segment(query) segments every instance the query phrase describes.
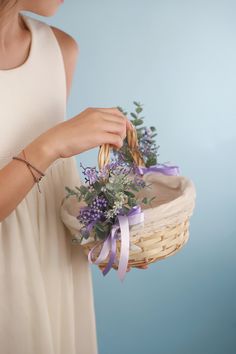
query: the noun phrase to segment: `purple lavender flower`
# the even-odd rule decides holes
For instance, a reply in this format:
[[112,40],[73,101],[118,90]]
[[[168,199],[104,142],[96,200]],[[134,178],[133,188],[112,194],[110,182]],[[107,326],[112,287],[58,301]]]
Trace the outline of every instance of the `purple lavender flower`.
[[98,178],[102,178],[101,179],[105,178],[105,179],[107,178],[109,174],[109,170],[108,170],[107,166],[104,166],[98,173]]
[[108,203],[104,196],[96,196],[90,205],[90,206],[85,207],[80,209],[79,215],[77,217],[80,221],[82,223],[87,226],[88,225],[92,222],[95,221],[101,220],[102,216],[104,215],[104,211],[106,210]]
[[98,177],[98,173],[96,169],[96,167],[83,167],[82,163],[80,163],[80,165],[83,169],[82,173],[85,175],[85,182],[89,182],[90,185],[94,184],[97,181]]
[[120,165],[118,161],[111,161],[111,162],[103,166],[103,167],[98,173],[98,177],[101,178],[107,178],[111,172],[115,173],[114,172],[119,166]]
[[141,178],[136,175],[134,177],[134,183],[139,187],[144,188],[146,185],[145,181]]
[[124,152],[120,150],[118,154],[117,155],[117,160],[120,165],[124,163],[126,159]]

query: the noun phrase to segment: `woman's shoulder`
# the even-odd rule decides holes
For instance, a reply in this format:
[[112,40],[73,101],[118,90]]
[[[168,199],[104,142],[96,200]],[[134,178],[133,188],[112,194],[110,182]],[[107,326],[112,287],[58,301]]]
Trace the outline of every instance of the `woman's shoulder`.
[[76,67],[76,65],[79,52],[79,47],[78,43],[74,37],[66,32],[56,27],[52,26],[50,26],[57,40],[61,50],[64,61],[66,75],[67,83],[67,98],[69,95],[70,88],[72,84],[73,75]]
[[52,26],[50,26],[50,27],[53,31],[60,45],[63,49],[69,50],[71,54],[78,54],[79,48],[78,42],[76,40],[73,36],[66,32],[56,27]]

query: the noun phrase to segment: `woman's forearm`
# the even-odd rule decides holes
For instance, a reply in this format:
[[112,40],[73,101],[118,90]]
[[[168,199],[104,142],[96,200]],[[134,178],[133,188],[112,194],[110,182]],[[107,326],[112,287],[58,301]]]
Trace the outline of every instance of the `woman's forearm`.
[[[0,223],[12,212],[28,193],[32,188],[36,182],[35,182],[29,169],[25,162],[13,159],[9,163],[0,170]],[[40,171],[45,172],[46,170],[56,159],[48,143],[44,137],[41,136],[33,141],[24,148],[27,162],[28,161]],[[31,169],[37,178],[41,176],[37,171],[31,168]],[[18,157],[25,158],[22,151],[16,156]]]

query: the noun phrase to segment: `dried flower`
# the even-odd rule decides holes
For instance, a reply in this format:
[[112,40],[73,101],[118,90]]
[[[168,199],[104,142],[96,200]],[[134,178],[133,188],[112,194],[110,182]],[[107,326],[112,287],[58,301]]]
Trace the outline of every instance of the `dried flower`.
[[98,177],[97,176],[97,172],[96,167],[83,167],[82,163],[80,163],[80,165],[83,169],[82,173],[85,175],[85,181],[89,183],[90,185],[96,182]]

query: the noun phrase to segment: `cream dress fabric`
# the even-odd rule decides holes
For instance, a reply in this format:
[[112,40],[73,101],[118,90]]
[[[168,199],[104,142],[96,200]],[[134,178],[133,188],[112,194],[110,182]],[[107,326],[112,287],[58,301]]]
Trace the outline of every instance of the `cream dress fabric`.
[[[42,192],[40,195],[36,183],[12,213],[0,223],[0,353],[5,354],[97,354],[96,326],[92,282],[90,265],[81,248],[72,244],[70,233],[60,219],[60,204],[65,194],[64,185],[73,186],[80,184],[80,179],[75,157],[56,160],[45,172],[46,176],[40,182]],[[25,23],[31,32],[32,38],[30,53],[25,63],[18,67],[7,70],[0,70],[0,168],[4,167],[23,148],[39,135],[56,124],[66,119],[66,85],[63,59],[58,42],[50,26],[43,22],[22,13]]]

